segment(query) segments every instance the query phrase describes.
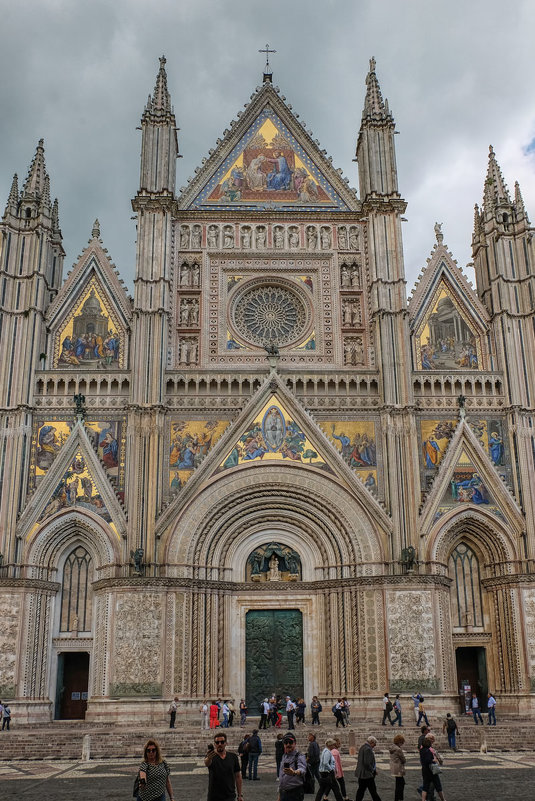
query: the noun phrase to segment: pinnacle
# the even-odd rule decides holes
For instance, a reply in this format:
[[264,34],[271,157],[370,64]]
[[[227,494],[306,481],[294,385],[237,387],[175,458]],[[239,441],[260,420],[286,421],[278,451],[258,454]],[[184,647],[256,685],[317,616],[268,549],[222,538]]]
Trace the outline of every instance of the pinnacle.
[[497,205],[505,203],[511,206],[511,199],[498,164],[495,155],[492,145],[489,145],[489,160],[486,180],[484,190],[484,207],[486,212],[492,211]]
[[363,119],[367,117],[384,118],[388,117],[390,114],[387,103],[383,100],[375,69],[376,65],[375,58],[370,58],[370,68],[366,80],[367,87],[363,113]]
[[[23,196],[31,199],[40,200],[42,197],[47,203],[46,197],[48,176],[46,170],[44,155],[44,140],[40,139],[38,143],[34,157],[29,168],[28,174],[23,187]],[[49,191],[49,183],[48,185],[48,193]]]
[[172,113],[172,109],[170,95],[167,88],[167,77],[165,68],[166,58],[162,55],[159,60],[160,66],[157,76],[153,96],[149,95],[146,110],[150,112],[163,114]]
[[98,219],[97,217],[94,222],[92,229],[92,238],[95,239],[99,239],[100,237],[100,224]]
[[518,181],[515,181],[515,208],[517,216],[517,219],[525,218],[529,226],[529,222],[523,199]]
[[6,207],[6,213],[9,212],[14,215],[18,214],[17,213],[19,197],[18,181],[18,177],[15,172],[13,179]]

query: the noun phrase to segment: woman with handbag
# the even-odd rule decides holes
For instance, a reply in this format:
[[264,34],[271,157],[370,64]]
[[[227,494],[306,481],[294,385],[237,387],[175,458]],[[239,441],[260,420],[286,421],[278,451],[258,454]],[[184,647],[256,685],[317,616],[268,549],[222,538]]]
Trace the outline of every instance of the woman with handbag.
[[170,801],[173,801],[173,793],[169,777],[170,770],[165,760],[163,760],[158,743],[151,738],[146,744],[144,750],[144,760],[140,765],[134,788],[136,801],[165,801],[167,791]]
[[395,788],[394,801],[403,801],[404,797],[405,775],[406,770],[405,765],[406,761],[406,757],[401,747],[405,741],[403,735],[399,734],[394,737],[393,744],[389,745],[390,761],[390,772],[395,778]]
[[422,769],[423,786],[422,797],[422,801],[426,801],[430,786],[433,785],[437,792],[441,801],[445,801],[445,797],[443,792],[439,774],[441,770],[440,766],[437,760],[435,752],[431,749],[432,741],[427,736],[423,741],[420,753],[420,758]]
[[333,791],[337,801],[344,801],[338,782],[335,776],[335,760],[332,751],[335,747],[335,741],[332,739],[326,739],[325,747],[320,757],[319,772],[320,778],[319,787],[314,801],[320,801],[326,799],[331,789]]

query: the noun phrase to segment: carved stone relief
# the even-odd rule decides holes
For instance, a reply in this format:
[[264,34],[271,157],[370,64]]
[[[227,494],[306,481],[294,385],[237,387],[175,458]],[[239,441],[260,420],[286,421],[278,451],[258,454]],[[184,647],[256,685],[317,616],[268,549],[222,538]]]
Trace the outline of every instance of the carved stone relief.
[[[422,590],[412,592],[404,591],[387,591],[387,601],[389,654],[390,687],[399,691],[408,691],[417,685],[419,689],[437,689],[435,653],[435,634],[433,622],[433,600],[431,592]],[[418,636],[414,635],[417,626]]]
[[343,346],[344,348],[344,364],[346,365],[359,366],[364,364],[364,346],[362,337],[345,337]]
[[15,694],[16,645],[18,637],[20,608],[20,596],[14,594],[9,597],[5,595],[0,597],[0,617],[2,624],[0,631],[0,699],[12,698]]
[[118,594],[116,602],[114,646],[115,681],[110,690],[111,695],[135,695],[161,692],[160,671],[162,644],[163,607],[162,597],[159,593],[143,592]]
[[527,639],[528,665],[529,674],[531,681],[531,692],[535,692],[535,589],[528,589],[524,591],[524,605],[526,625]]

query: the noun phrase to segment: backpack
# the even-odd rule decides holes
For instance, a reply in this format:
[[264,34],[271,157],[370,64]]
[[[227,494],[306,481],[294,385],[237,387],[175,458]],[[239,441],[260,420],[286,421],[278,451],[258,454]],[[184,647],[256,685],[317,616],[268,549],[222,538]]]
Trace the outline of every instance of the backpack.
[[337,710],[337,704],[334,704],[332,707],[332,713],[335,714],[336,714]]
[[387,712],[391,712],[393,709],[393,705],[391,701],[389,701],[391,700],[387,701],[386,706],[385,708]]
[[447,720],[446,725],[447,732],[451,734],[452,733],[456,730],[456,724],[455,720],[452,718]]

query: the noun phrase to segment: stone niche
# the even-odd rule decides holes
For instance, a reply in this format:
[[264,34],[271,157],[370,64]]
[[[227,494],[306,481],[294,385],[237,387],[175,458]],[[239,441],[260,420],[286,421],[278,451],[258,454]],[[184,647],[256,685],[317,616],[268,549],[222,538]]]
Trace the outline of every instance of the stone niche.
[[251,581],[257,583],[268,583],[282,581],[297,581],[301,579],[301,560],[299,554],[290,547],[277,542],[271,542],[255,549],[247,559],[246,568],[246,581]]

